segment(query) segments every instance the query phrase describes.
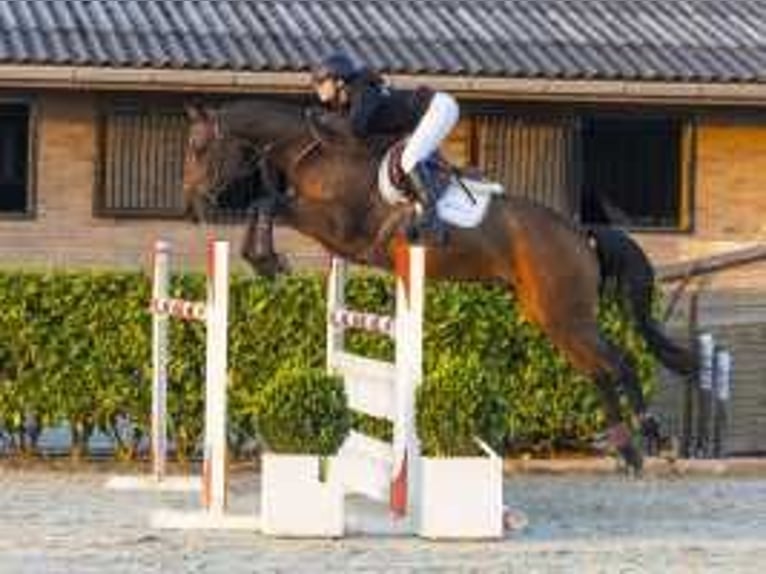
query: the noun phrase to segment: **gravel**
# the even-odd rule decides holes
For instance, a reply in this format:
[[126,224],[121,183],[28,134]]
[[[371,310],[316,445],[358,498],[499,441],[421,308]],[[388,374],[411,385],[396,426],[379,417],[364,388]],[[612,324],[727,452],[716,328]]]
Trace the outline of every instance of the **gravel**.
[[[195,494],[147,492],[115,492],[104,489],[105,474],[94,472],[71,472],[3,467],[0,462],[0,574],[89,573],[318,572],[549,572],[660,573],[693,572],[761,573],[766,569],[766,478],[649,478],[634,480],[616,476],[507,476],[505,486],[505,503],[528,514],[529,527],[498,542],[434,542],[402,537],[375,538],[358,536],[336,541],[271,539],[251,532],[179,532],[151,530],[148,517],[153,509],[195,507]],[[249,473],[240,472],[232,476],[231,505],[233,512],[253,512],[257,505],[257,479]]]

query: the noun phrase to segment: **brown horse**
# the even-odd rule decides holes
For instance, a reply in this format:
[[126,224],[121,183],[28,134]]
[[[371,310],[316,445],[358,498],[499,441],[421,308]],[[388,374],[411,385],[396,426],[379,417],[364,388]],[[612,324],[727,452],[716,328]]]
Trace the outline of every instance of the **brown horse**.
[[[391,206],[382,199],[377,188],[377,170],[388,142],[366,142],[336,137],[320,132],[298,104],[252,99],[226,104],[215,112],[198,108],[191,111],[190,137],[184,173],[184,189],[189,205],[199,209],[200,199],[220,189],[250,166],[248,155],[254,150],[267,155],[270,162],[285,176],[290,187],[277,211],[282,222],[311,237],[332,252],[350,260],[386,269],[393,267],[393,239],[410,220],[413,208],[409,205]],[[644,421],[647,411],[639,381],[624,353],[602,336],[597,319],[600,279],[599,260],[584,231],[551,210],[527,200],[506,195],[494,196],[483,222],[477,228],[450,228],[448,244],[428,250],[427,277],[439,279],[502,282],[515,292],[525,317],[539,326],[576,369],[595,382],[605,410],[609,439],[631,468],[640,470],[642,458],[621,413],[618,390],[623,390],[639,420]]]

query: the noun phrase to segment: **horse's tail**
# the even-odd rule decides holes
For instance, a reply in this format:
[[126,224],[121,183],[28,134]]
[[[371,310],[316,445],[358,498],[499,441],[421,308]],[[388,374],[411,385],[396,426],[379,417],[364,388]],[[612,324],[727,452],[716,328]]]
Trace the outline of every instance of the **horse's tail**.
[[650,350],[665,367],[678,374],[686,376],[695,373],[698,368],[698,359],[695,353],[671,340],[666,334],[662,326],[652,315],[652,304],[654,289],[654,271],[648,258],[641,248],[624,232],[613,228],[593,228],[588,231],[594,239],[600,267],[602,289],[609,284],[613,285],[621,301],[627,305],[639,332],[645,340]]
[[[665,367],[680,375],[686,376],[694,374],[698,369],[698,363],[697,356],[690,350],[672,341],[664,332],[661,325],[652,317],[642,316],[639,320],[636,316],[636,325],[653,353]],[[637,310],[633,309],[634,317]]]

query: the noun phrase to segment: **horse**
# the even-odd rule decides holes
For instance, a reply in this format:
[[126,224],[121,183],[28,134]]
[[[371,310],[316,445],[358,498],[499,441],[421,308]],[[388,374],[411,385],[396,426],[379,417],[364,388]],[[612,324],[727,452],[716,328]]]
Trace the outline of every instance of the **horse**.
[[[602,335],[597,318],[598,303],[611,256],[612,271],[630,307],[642,320],[636,322],[652,348],[661,348],[660,357],[674,357],[673,367],[687,372],[693,369],[694,357],[665,337],[652,321],[646,287],[648,259],[637,260],[642,271],[630,278],[630,265],[618,265],[625,246],[612,235],[603,229],[591,233],[545,206],[523,198],[502,194],[492,196],[483,221],[473,228],[450,227],[448,243],[428,249],[426,277],[439,280],[501,283],[514,292],[524,316],[539,327],[574,368],[594,382],[606,417],[606,437],[632,471],[641,472],[643,455],[632,431],[636,422],[643,430],[652,420],[636,373],[625,353]],[[319,123],[297,102],[252,98],[225,103],[215,110],[197,105],[188,107],[190,123],[183,178],[184,194],[189,212],[202,218],[204,202],[253,166],[252,153],[265,157],[286,178],[289,191],[279,195],[277,213],[280,222],[314,239],[332,253],[355,262],[387,270],[393,269],[395,245],[415,213],[413,203],[390,205],[379,193],[378,168],[394,138],[386,137],[362,141],[321,130]],[[620,405],[620,392],[624,393],[637,420],[624,417]]]

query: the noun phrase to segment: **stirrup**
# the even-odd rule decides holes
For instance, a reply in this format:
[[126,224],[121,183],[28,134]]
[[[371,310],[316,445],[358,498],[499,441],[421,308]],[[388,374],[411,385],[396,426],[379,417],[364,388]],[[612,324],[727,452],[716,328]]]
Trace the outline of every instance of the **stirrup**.
[[442,246],[446,244],[448,239],[448,230],[446,225],[443,221],[439,219],[434,209],[431,213],[425,213],[419,216],[409,223],[406,230],[406,236],[408,240],[413,243],[431,243],[437,246]]

